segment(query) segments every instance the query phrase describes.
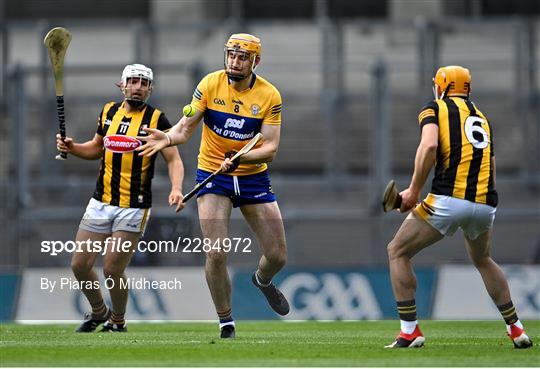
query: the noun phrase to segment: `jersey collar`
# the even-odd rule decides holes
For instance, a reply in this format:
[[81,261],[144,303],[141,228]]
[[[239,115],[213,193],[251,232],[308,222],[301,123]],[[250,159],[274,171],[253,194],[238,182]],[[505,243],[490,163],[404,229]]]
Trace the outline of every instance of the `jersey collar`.
[[128,112],[125,108],[125,104],[127,104],[128,103],[124,100],[123,100],[121,105],[121,109],[124,111],[125,115],[130,116],[136,114],[145,110],[148,104],[146,103],[144,103],[141,107],[137,108],[135,108],[132,112]]
[[[256,81],[257,77],[257,75],[253,72],[252,72],[250,84],[248,88],[248,89],[252,89]],[[231,80],[227,75],[227,80],[229,85],[231,84]]]

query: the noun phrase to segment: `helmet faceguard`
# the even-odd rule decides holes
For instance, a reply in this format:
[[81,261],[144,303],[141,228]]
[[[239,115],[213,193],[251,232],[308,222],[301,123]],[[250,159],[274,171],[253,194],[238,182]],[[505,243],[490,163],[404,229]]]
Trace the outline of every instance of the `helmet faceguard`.
[[[459,66],[446,66],[438,69],[433,81],[434,85],[433,88],[435,99],[442,99],[448,96],[458,96],[469,97],[470,92],[471,75],[469,69]],[[439,95],[439,89],[441,92]]]
[[[124,94],[126,100],[134,107],[139,107],[146,103],[151,94],[153,86],[153,70],[141,64],[130,64],[125,67],[122,73],[121,85],[121,89]],[[130,82],[129,79],[137,79],[140,84],[138,88],[139,92],[134,94],[134,89]]]
[[[239,81],[249,77],[256,68],[261,55],[261,43],[259,38],[249,34],[232,34],[230,37],[224,47],[224,64],[225,70],[229,78],[234,81]],[[236,54],[241,61],[251,60],[251,65],[250,72],[246,74],[233,73],[228,67],[227,61],[229,56],[236,56]]]

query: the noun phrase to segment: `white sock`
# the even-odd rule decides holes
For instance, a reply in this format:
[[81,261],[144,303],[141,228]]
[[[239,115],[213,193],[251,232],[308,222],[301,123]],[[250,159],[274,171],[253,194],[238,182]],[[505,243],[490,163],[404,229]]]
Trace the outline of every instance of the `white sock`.
[[272,282],[271,280],[268,284],[264,284],[260,281],[257,271],[255,274],[256,280],[259,285],[263,287],[268,287]]
[[[519,321],[521,320],[517,320],[513,325],[517,326],[518,328],[522,329],[524,328],[521,322]],[[511,325],[509,325],[507,324],[506,326],[508,334],[510,334],[511,330]]]
[[221,329],[225,326],[230,325],[232,325],[234,327],[235,327],[235,323],[233,319],[232,321],[230,321],[223,323],[219,323],[220,330]]
[[404,333],[408,334],[412,334],[416,327],[418,323],[417,320],[413,321],[408,321],[400,320],[401,327],[401,331]]

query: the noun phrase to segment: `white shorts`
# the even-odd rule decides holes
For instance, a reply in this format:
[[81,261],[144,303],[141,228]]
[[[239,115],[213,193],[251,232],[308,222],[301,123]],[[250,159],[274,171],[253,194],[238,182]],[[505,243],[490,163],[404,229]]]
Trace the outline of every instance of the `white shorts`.
[[496,212],[496,208],[488,205],[476,203],[461,199],[449,196],[437,195],[430,193],[423,202],[416,207],[414,212],[445,236],[450,236],[454,234],[459,227],[461,227],[466,237],[472,240],[476,239],[479,235],[492,228]]
[[95,199],[91,198],[79,226],[82,229],[98,233],[111,234],[116,231],[124,231],[138,233],[143,236],[150,215],[151,209],[129,208],[124,208],[106,204]]

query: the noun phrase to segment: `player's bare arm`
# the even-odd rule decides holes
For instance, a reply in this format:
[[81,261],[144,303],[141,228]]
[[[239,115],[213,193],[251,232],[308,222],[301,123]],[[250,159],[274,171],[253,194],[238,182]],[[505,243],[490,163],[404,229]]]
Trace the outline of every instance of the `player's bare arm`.
[[188,141],[204,114],[204,112],[197,111],[192,117],[183,116],[176,125],[171,128],[167,133],[156,129],[145,128],[144,130],[148,133],[148,136],[140,136],[136,138],[146,143],[135,150],[139,151],[139,156],[152,156],[164,148],[170,146],[182,144]]
[[167,163],[169,177],[171,182],[171,190],[168,199],[170,207],[176,205],[175,211],[178,212],[184,208],[185,204],[182,202],[183,198],[182,187],[184,176],[184,166],[176,147],[168,147],[161,150],[161,154]]
[[95,134],[93,139],[83,143],[75,143],[72,137],[65,137],[63,141],[59,133],[56,137],[57,143],[57,148],[59,151],[68,153],[76,156],[83,159],[89,160],[93,160],[100,159],[103,154],[103,137],[98,134]]
[[195,130],[197,126],[204,116],[204,112],[199,111],[197,110],[192,117],[183,116],[177,123],[168,133],[171,140],[171,145],[176,145],[183,144],[188,141]]
[[261,163],[267,163],[272,161],[275,157],[277,153],[279,147],[280,137],[280,133],[281,125],[273,125],[263,124],[260,132],[262,133],[263,137],[263,144],[258,148],[252,150],[246,154],[241,157],[241,163],[250,163],[254,164]]
[[415,167],[410,186],[399,194],[402,196],[401,212],[405,212],[412,209],[417,204],[420,194],[429,174],[435,163],[438,144],[438,126],[434,124],[428,124],[423,127],[422,132],[421,141],[416,152],[415,163]]

